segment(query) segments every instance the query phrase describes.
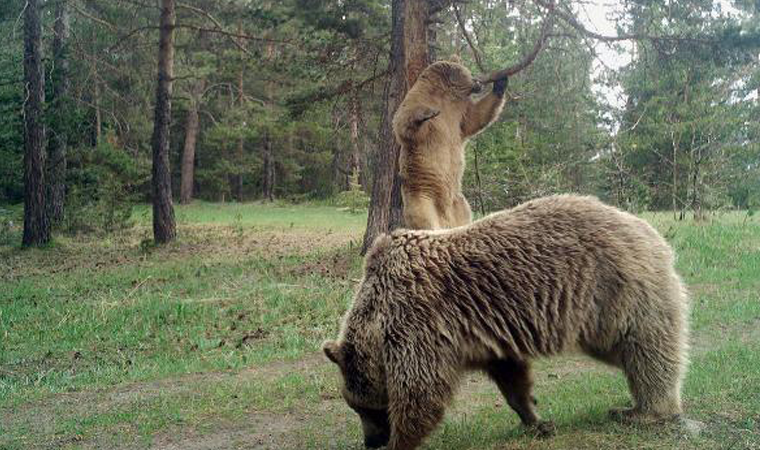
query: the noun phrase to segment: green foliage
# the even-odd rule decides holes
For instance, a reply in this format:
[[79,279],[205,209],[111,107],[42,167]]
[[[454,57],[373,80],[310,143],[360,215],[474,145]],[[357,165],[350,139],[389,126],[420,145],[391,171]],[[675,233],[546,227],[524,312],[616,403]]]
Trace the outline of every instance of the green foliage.
[[[20,40],[0,45],[0,204],[9,203],[17,203],[23,201],[23,154],[24,150],[22,116],[23,99],[22,68],[22,48]],[[7,36],[13,34],[13,22],[10,18],[10,14],[4,19],[4,14],[12,9],[15,10],[18,5],[14,2],[9,2],[4,6],[0,7],[0,34]],[[20,11],[13,11],[16,15]]]
[[[5,122],[0,125],[0,165],[0,204],[13,203],[23,201],[23,142],[21,134],[16,132],[16,126],[20,126],[20,118],[18,114],[8,113],[0,122]],[[5,106],[0,106],[0,108],[5,108]],[[0,117],[4,116],[0,113]]]
[[359,171],[354,171],[350,178],[348,190],[341,192],[335,196],[334,203],[339,207],[344,208],[353,213],[365,212],[369,205],[370,200],[368,195],[363,190],[359,182]]
[[141,199],[140,190],[149,183],[149,167],[147,161],[137,160],[122,150],[107,143],[102,143],[97,148],[82,147],[71,150],[69,158],[68,183],[70,187],[67,197],[66,210],[62,228],[70,233],[89,232],[110,232],[131,226],[132,207]]
[[23,211],[21,205],[16,205],[14,206],[0,206],[0,246],[13,246],[18,244],[21,240],[23,228]]
[[736,24],[711,14],[712,2],[686,4],[671,8],[653,7],[632,2],[629,10],[639,20],[633,22],[629,32],[653,31],[647,27],[652,23],[659,24],[666,31],[713,36],[713,41],[676,40],[668,42],[639,42],[635,60],[617,74],[628,97],[613,147],[602,155],[607,175],[606,186],[612,198],[644,208],[657,209],[692,209],[698,211],[732,206],[747,207],[748,199],[758,194],[756,183],[749,181],[758,177],[757,134],[753,132],[750,117],[753,103],[747,95],[753,61],[751,39],[745,35],[742,46],[729,44],[737,39]]

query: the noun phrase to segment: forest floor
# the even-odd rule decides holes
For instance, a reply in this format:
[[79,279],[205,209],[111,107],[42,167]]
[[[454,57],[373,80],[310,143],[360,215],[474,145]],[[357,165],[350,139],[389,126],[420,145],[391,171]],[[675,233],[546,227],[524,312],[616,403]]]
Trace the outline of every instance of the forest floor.
[[[359,422],[339,396],[339,372],[319,354],[320,342],[334,336],[362,271],[358,249],[366,217],[324,206],[195,203],[178,209],[179,241],[166,247],[152,247],[147,209],[138,209],[135,228],[108,236],[58,237],[50,248],[27,250],[0,244],[0,449],[84,448],[89,449],[362,449]],[[633,427],[608,421],[607,409],[628,405],[629,396],[621,373],[577,355],[538,361],[536,391],[541,415],[557,423],[557,436],[540,441],[526,434],[493,385],[477,374],[468,377],[445,421],[423,447],[430,450],[629,449],[760,449],[760,220],[735,213],[719,215],[707,222],[675,222],[666,214],[646,215],[677,249],[679,270],[692,292],[692,361],[684,388],[686,415],[704,424],[699,435],[690,434],[675,426]]]

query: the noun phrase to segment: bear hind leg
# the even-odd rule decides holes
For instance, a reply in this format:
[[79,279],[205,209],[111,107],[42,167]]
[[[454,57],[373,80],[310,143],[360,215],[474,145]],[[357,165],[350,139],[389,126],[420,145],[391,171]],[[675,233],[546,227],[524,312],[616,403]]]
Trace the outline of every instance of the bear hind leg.
[[449,226],[454,227],[466,225],[472,222],[472,213],[471,208],[465,197],[461,193],[456,195],[452,205],[452,209],[451,213],[452,217],[452,222]]
[[551,422],[541,420],[536,411],[536,401],[532,394],[533,380],[529,363],[508,359],[493,361],[487,366],[486,371],[489,377],[494,381],[512,409],[518,414],[524,426],[534,430],[540,436],[550,436],[554,434],[554,426]]
[[674,339],[661,338],[634,341],[630,340],[622,344],[621,361],[635,405],[632,409],[624,410],[613,410],[611,413],[614,418],[625,421],[654,421],[678,417],[682,413],[680,393],[682,377],[685,365],[684,358]]
[[433,200],[417,194],[408,194],[403,196],[404,207],[403,208],[403,214],[406,228],[413,229],[441,229],[440,214]]

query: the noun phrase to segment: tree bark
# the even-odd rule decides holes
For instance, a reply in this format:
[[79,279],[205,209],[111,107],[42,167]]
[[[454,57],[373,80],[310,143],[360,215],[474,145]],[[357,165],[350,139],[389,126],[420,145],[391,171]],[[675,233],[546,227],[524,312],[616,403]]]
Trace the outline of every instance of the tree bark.
[[97,79],[93,80],[93,96],[94,118],[93,147],[97,147],[102,139],[102,115],[100,105],[100,92],[99,83]]
[[[237,173],[232,178],[233,183],[232,190],[233,197],[239,202],[243,200],[243,177],[242,173]],[[240,69],[238,75],[238,105],[242,110],[244,103],[244,92],[243,88],[244,74],[244,56],[241,51]],[[235,161],[238,168],[242,167],[244,156],[244,139],[242,134],[238,140],[235,158]],[[242,22],[238,22],[238,34],[242,34]]]
[[428,0],[406,0],[404,8],[404,55],[406,83],[407,90],[413,86],[418,76],[430,63],[429,51],[430,49],[428,38],[429,7]]
[[25,141],[24,172],[24,228],[22,242],[22,246],[44,245],[50,241],[50,224],[47,214],[45,188],[45,168],[43,111],[44,97],[44,81],[41,51],[41,26],[38,0],[28,0],[24,13],[24,74],[27,98],[24,104],[24,137]]
[[93,127],[91,131],[91,142],[93,147],[97,147],[101,141],[102,135],[102,117],[100,107],[100,92],[99,83],[96,66],[96,50],[95,46],[96,38],[95,29],[93,28],[90,38],[92,42],[91,45],[91,50],[90,75],[92,82],[92,87],[91,100],[93,111]]
[[263,170],[264,170],[263,190],[264,198],[270,202],[274,201],[274,192],[276,177],[274,156],[273,156],[271,139],[268,131],[266,131],[264,138]]
[[373,165],[375,169],[368,215],[368,220],[361,251],[365,253],[379,235],[399,226],[402,220],[402,207],[398,161],[400,150],[392,131],[392,119],[406,92],[404,61],[404,0],[392,0],[392,25],[391,46],[389,60],[389,77],[384,90],[384,110],[380,130],[379,143],[375,152]]
[[677,219],[678,204],[677,199],[677,165],[678,145],[678,141],[675,136],[675,132],[671,130],[672,151],[672,165],[673,163],[672,172],[672,203],[673,213],[674,219]]
[[60,1],[56,4],[53,47],[54,69],[52,76],[53,88],[52,109],[54,120],[52,124],[47,165],[48,186],[47,195],[48,214],[52,225],[60,223],[64,216],[65,190],[65,184],[67,164],[66,156],[67,150],[67,138],[66,117],[68,113],[67,100],[70,82],[69,77],[68,45],[69,33],[69,19],[66,1]]
[[359,134],[360,114],[360,109],[358,95],[358,91],[354,90],[351,95],[350,100],[350,127],[351,149],[351,153],[348,160],[348,165],[346,173],[346,181],[345,185],[346,189],[350,189],[350,179],[354,173],[358,173],[358,180],[361,185],[364,176],[361,170],[361,157],[362,151]]
[[190,102],[188,110],[185,138],[182,157],[180,197],[180,203],[185,204],[190,203],[193,197],[194,177],[194,169],[197,139],[199,128],[199,112],[200,98],[205,87],[205,80],[201,80],[194,85],[192,89]]
[[173,35],[175,24],[175,0],[161,0],[160,30],[158,60],[158,83],[156,93],[156,102],[153,134],[152,138],[153,160],[152,168],[153,220],[154,240],[158,245],[172,241],[176,236],[176,227],[172,202],[171,181],[171,175],[169,163],[169,129],[171,118],[171,100],[174,56]]
[[703,221],[706,217],[706,216],[702,207],[702,192],[703,186],[701,174],[701,167],[703,160],[703,144],[695,144],[696,136],[695,131],[692,131],[691,153],[692,167],[692,172],[691,176],[692,180],[692,184],[691,207],[693,211],[695,221]]
[[486,215],[485,208],[481,179],[479,163],[480,146],[476,140],[474,147],[474,160],[477,189],[480,210],[482,218]]
[[[423,70],[432,62],[430,58],[430,16],[431,0],[405,0],[403,26],[404,34],[403,53],[405,85],[402,94],[399,98],[399,105],[408,91],[412,87]],[[391,211],[389,227],[389,231],[403,226],[403,205],[401,193],[401,179],[399,175],[399,167],[398,156],[401,147],[396,143],[396,157],[394,172],[393,188],[391,194]],[[395,140],[391,128],[391,134],[394,144]],[[388,117],[392,123],[393,114]]]
[[[274,154],[272,134],[273,130],[267,124],[264,132],[263,153],[263,191],[264,199],[271,202],[275,200],[276,170],[276,163]],[[275,86],[272,80],[267,83],[267,94],[266,109],[269,114],[273,114]],[[266,49],[266,61],[273,61],[276,56],[276,49],[273,42],[268,42]]]

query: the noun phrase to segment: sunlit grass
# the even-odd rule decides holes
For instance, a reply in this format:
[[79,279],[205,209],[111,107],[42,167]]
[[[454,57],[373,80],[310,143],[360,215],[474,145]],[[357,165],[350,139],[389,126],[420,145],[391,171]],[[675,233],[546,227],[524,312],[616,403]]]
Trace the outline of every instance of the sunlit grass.
[[[217,224],[233,226],[258,227],[282,229],[294,228],[323,230],[327,232],[353,231],[362,230],[366,225],[366,213],[360,214],[348,213],[332,206],[312,205],[307,206],[284,203],[228,203],[224,204],[196,201],[188,205],[175,205],[175,215],[178,224],[192,225],[197,224]],[[137,223],[141,225],[151,225],[151,210],[150,205],[141,205],[135,208],[134,217]]]

